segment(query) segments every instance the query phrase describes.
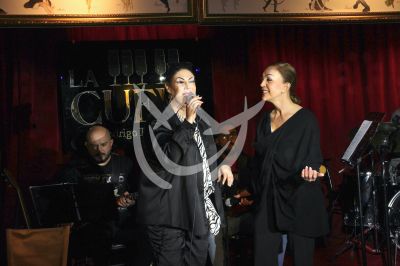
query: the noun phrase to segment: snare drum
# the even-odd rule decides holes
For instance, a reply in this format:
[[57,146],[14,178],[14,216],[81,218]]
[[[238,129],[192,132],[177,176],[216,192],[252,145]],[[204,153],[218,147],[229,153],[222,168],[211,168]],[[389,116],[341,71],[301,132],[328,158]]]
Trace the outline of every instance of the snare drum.
[[[357,184],[357,177],[349,177],[344,184],[344,188],[343,193],[346,193],[346,198],[341,202],[345,203],[342,205],[343,215],[343,221],[344,225],[349,226],[359,226],[360,222],[358,201]],[[372,199],[372,180],[375,176],[372,176],[372,172],[360,172],[361,190],[361,197],[363,209],[363,226],[368,227],[372,227],[378,222],[374,220],[374,209]]]

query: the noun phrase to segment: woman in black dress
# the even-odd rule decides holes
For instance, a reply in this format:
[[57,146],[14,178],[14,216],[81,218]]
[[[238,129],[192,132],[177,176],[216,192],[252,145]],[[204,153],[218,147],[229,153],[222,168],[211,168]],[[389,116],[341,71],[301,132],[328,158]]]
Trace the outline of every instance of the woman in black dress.
[[[218,234],[224,216],[219,183],[231,185],[233,181],[233,176],[230,166],[224,164],[218,168],[216,162],[212,163],[208,160],[217,153],[216,146],[212,135],[205,135],[204,131],[210,128],[198,115],[196,111],[203,103],[202,97],[196,96],[196,86],[194,73],[190,64],[186,63],[169,64],[166,74],[165,88],[170,97],[170,101],[166,109],[167,113],[173,112],[172,117],[167,121],[171,128],[163,126],[154,128],[155,121],[152,123],[155,137],[165,156],[175,163],[178,174],[170,172],[166,166],[153,157],[151,167],[158,176],[173,185],[170,189],[163,189],[154,184],[146,177],[142,175],[139,188],[138,213],[139,220],[147,226],[147,232],[155,259],[153,265],[162,266],[178,266],[182,265],[199,266],[206,265],[208,255],[212,261],[215,251],[215,245],[214,236]],[[201,168],[193,173],[184,173],[188,166],[195,169],[197,165]],[[218,178],[213,177],[214,169]]]
[[311,111],[300,106],[299,101],[295,94],[296,76],[295,70],[289,63],[276,63],[266,68],[263,73],[261,86],[262,100],[270,102],[274,105],[274,109],[264,114],[258,126],[255,144],[257,169],[253,192],[256,197],[255,216],[255,265],[278,265],[277,256],[279,252],[282,235],[287,233],[292,251],[295,266],[303,265],[308,266],[313,264],[314,238],[327,234],[328,230],[328,221],[324,203],[324,199],[318,178],[324,175],[318,171],[322,161],[318,123],[316,118]]

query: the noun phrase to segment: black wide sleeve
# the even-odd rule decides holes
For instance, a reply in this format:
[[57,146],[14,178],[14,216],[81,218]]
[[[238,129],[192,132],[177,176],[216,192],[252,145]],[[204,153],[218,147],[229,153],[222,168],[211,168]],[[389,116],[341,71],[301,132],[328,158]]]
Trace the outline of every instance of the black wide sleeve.
[[275,140],[278,144],[273,146],[272,151],[273,155],[272,170],[272,174],[278,183],[285,183],[297,186],[305,181],[301,176],[301,171],[307,166],[311,167],[315,170],[318,170],[322,161],[322,156],[320,148],[320,140],[318,123],[313,113],[308,110],[303,110],[301,114],[293,118],[284,130],[277,132],[278,135]]
[[156,139],[159,145],[165,154],[169,159],[175,163],[179,163],[184,155],[187,153],[189,145],[193,142],[193,136],[195,128],[195,124],[190,124],[188,121],[184,120],[185,121],[172,130],[170,130],[162,126],[154,131]]
[[319,170],[319,168],[323,160],[323,159],[320,147],[320,133],[319,126],[317,120],[313,114],[310,118],[309,125],[308,130],[307,128],[308,134],[308,150],[307,154],[308,154],[306,161],[306,166],[310,166],[311,167],[315,170]]

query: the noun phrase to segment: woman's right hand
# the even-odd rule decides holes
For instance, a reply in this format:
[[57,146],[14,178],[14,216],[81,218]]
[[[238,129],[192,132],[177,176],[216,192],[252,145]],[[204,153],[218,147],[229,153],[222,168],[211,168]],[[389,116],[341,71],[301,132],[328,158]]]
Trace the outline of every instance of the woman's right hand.
[[203,104],[203,101],[201,101],[202,97],[200,96],[194,96],[189,102],[186,106],[186,120],[190,123],[192,124],[195,121],[196,117],[196,112],[199,107]]

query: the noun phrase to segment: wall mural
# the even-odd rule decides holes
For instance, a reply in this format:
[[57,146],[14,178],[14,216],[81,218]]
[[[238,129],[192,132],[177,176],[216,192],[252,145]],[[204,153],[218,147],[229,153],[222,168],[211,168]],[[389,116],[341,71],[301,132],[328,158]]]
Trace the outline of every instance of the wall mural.
[[167,23],[191,23],[195,22],[213,24],[223,23],[227,24],[239,22],[261,23],[265,21],[279,22],[280,23],[328,20],[332,22],[350,21],[364,21],[371,20],[375,22],[384,21],[400,21],[400,0],[257,0],[117,0],[113,1],[107,0],[26,0],[0,0],[0,26],[5,25],[23,26],[27,24],[49,25],[58,24],[84,25],[89,24],[131,24],[138,23],[142,24]]
[[205,0],[208,14],[252,14],[275,13],[299,13],[332,12],[348,13],[349,12],[400,12],[400,0],[318,0]]
[[227,24],[242,23],[252,23],[259,24],[265,22],[290,23],[303,23],[306,21],[326,21],[333,22],[364,21],[373,20],[374,22],[385,21],[400,21],[400,0],[202,0],[200,7],[201,10],[199,19],[201,23],[214,24],[223,23]]
[[185,13],[188,9],[188,0],[117,0],[113,1],[101,0],[30,0],[15,0],[11,1],[5,0],[0,0],[0,8],[9,15],[42,15],[46,14],[63,15],[82,15],[121,14],[135,14],[158,13]]
[[111,24],[124,24],[163,23],[192,23],[197,21],[197,17],[198,9],[197,0],[66,0],[0,0],[0,26],[17,26],[22,27],[26,25],[51,25],[66,24],[70,25]]

